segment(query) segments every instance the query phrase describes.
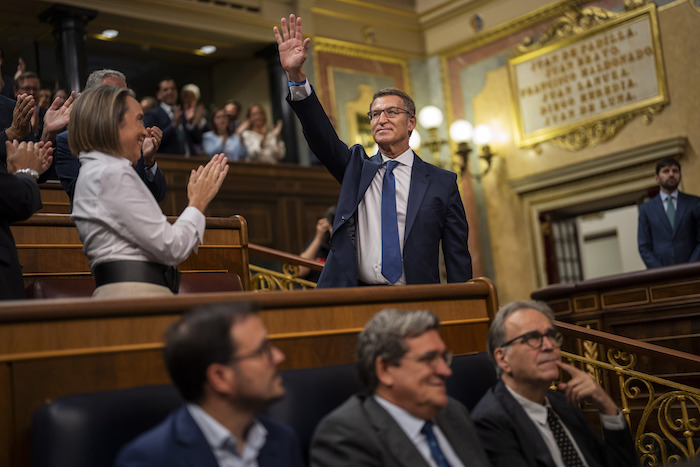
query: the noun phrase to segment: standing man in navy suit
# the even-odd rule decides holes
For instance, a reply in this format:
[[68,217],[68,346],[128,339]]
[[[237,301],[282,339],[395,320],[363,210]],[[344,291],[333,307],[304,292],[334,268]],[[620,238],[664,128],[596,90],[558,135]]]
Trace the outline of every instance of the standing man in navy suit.
[[696,261],[700,260],[700,198],[680,192],[678,188],[681,180],[681,167],[678,161],[670,157],[661,159],[657,164],[655,179],[660,188],[659,195],[642,205],[639,210],[638,231],[638,249],[643,260],[648,268],[658,267]]
[[[494,467],[581,467],[635,467],[639,465],[629,426],[614,401],[588,373],[561,361],[562,335],[555,329],[553,312],[542,302],[519,301],[507,304],[498,311],[489,329],[487,347],[500,378],[499,382],[484,395],[471,413],[483,445]],[[586,401],[600,416],[604,440],[591,429],[578,405]],[[559,382],[556,391],[550,389],[553,381],[560,379],[560,373],[571,377],[565,382]]]
[[165,361],[169,374],[186,402],[185,406],[175,411],[159,425],[142,435],[122,449],[115,463],[116,467],[254,466],[261,467],[301,467],[303,463],[298,438],[290,428],[259,414],[271,403],[284,396],[285,390],[277,367],[286,357],[269,339],[266,328],[252,303],[237,302],[199,307],[189,311],[169,329],[166,336]]
[[463,282],[472,278],[471,258],[467,247],[468,225],[454,174],[423,162],[409,147],[409,137],[416,125],[415,104],[405,92],[393,88],[383,89],[375,94],[368,113],[373,137],[379,148],[379,153],[369,158],[360,144],[349,148],[338,137],[308,81],[302,67],[308,55],[310,40],[302,38],[302,20],[290,14],[289,25],[283,17],[280,29],[274,28],[282,66],[287,73],[290,91],[288,101],[302,124],[307,142],[312,150],[341,185],[331,242],[331,249],[318,283],[318,287],[349,287],[361,285],[393,285],[439,283],[439,249],[442,244],[448,282]]

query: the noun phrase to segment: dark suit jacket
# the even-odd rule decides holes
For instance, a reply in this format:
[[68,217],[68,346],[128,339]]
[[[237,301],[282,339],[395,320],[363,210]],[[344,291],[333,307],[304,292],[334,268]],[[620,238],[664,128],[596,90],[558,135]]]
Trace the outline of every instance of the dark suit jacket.
[[178,138],[177,127],[173,123],[170,117],[160,105],[147,112],[144,118],[144,127],[158,126],[163,132],[163,137],[159,148],[159,152],[170,154],[183,154]]
[[[376,402],[372,396],[355,395],[322,420],[316,430],[311,443],[310,458],[311,466],[346,467],[369,466],[394,467],[428,467],[427,463],[410,439],[389,413]],[[466,408],[454,399],[449,399],[448,406],[438,414],[435,421],[445,435],[457,455],[465,466],[477,467],[490,465],[482,447]]]
[[[522,407],[509,392],[503,382],[499,382],[487,392],[471,413],[483,445],[494,467],[520,467],[524,466],[537,467],[554,467],[553,459],[535,424],[528,416]],[[604,442],[593,431],[586,422],[580,409],[568,403],[562,394],[550,390],[548,397],[550,404],[571,433],[590,467],[606,466],[611,467],[635,467],[640,464],[635,452],[632,437],[628,428],[621,430],[604,430]]]
[[[69,196],[72,212],[74,190],[81,165],[79,158],[71,152],[68,142],[68,131],[57,134],[57,139],[56,148],[54,152],[54,162],[57,175],[64,189]],[[146,167],[143,157],[141,157],[134,168],[158,202],[162,201],[166,195],[167,184],[160,168],[156,168],[156,174],[151,182],[146,175]]]
[[[187,410],[184,406],[174,412],[159,425],[137,438],[122,449],[118,455],[114,465],[118,467],[147,467],[218,467],[216,459],[203,434]],[[260,420],[268,432],[266,442],[257,459],[259,467],[299,467],[303,466],[298,438],[290,428],[275,421],[261,416]]]
[[42,207],[39,189],[37,184],[30,175],[19,174],[15,176],[8,173],[2,164],[0,166],[0,300],[21,299],[25,297],[22,275],[13,237],[9,225],[12,222],[26,219]]
[[[407,284],[439,283],[439,245],[441,240],[443,250],[448,282],[464,282],[472,278],[471,258],[467,246],[468,228],[465,213],[456,182],[456,174],[423,162],[416,154],[412,170],[407,209],[403,254],[403,265]],[[381,154],[369,158],[360,144],[349,148],[339,139],[316,96],[314,92],[308,98],[298,101],[287,100],[302,123],[306,139],[311,149],[341,185],[334,222],[331,249],[318,283],[318,287],[341,287],[356,286],[358,282],[357,253],[355,244],[357,208],[382,163]]]
[[[5,165],[7,155],[6,152],[5,143],[7,140],[7,136],[5,130],[12,125],[13,117],[13,112],[16,104],[16,100],[0,95],[0,157],[2,160],[3,165]],[[43,131],[43,121],[46,110],[40,109],[38,120],[38,127],[35,132],[30,132],[23,141],[32,141],[36,142],[40,141],[41,135]]]
[[675,225],[672,229],[659,194],[639,208],[638,232],[638,248],[643,260],[648,268],[658,267],[696,261],[700,260],[700,198],[679,192],[676,214],[674,219]]

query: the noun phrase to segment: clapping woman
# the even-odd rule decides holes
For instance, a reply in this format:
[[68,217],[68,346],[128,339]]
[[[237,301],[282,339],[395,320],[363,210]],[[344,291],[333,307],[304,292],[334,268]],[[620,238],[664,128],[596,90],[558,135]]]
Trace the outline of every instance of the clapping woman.
[[104,298],[176,294],[179,284],[179,273],[175,267],[195,251],[202,240],[205,226],[204,211],[219,189],[228,171],[227,161],[223,154],[215,155],[207,165],[192,171],[187,188],[189,204],[173,225],[169,222],[146,186],[132,167],[139,160],[143,143],[148,136],[143,124],[143,112],[132,91],[126,88],[106,86],[98,86],[82,93],[73,106],[69,127],[69,144],[73,153],[78,154],[82,165],[76,184],[72,217],[76,225],[97,286],[93,298]]

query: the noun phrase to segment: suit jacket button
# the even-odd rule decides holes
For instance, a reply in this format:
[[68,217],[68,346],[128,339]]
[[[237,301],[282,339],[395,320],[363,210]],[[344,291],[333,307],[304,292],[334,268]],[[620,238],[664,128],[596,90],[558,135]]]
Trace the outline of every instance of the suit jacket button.
[[343,221],[344,223],[346,219],[343,215],[341,218],[342,223]]

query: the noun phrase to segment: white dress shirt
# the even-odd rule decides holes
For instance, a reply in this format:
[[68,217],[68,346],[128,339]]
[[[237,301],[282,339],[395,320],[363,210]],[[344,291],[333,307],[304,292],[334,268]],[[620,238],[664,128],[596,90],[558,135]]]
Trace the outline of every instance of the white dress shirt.
[[239,452],[237,439],[227,429],[207,413],[199,405],[188,403],[186,408],[203,434],[216,458],[219,467],[258,467],[257,458],[266,441],[267,431],[260,421],[256,419],[248,434],[248,438],[241,453]]
[[[545,405],[540,404],[530,400],[518,394],[506,385],[506,387],[510,393],[523,408],[528,416],[537,427],[555,463],[559,467],[566,467],[563,461],[559,447],[547,421],[547,408],[551,407],[547,399],[545,399]],[[617,430],[624,429],[626,426],[623,414],[619,413],[613,416],[600,414],[601,422],[604,428],[611,430]],[[561,425],[576,451],[584,466],[588,465],[577,443],[564,423],[562,421]]]
[[[382,254],[381,209],[383,178],[386,171],[386,162],[391,159],[382,154],[382,165],[375,175],[363,198],[358,207],[357,246],[358,268],[358,279],[366,283],[373,284],[388,284],[389,282],[382,274]],[[408,150],[394,159],[398,164],[393,172],[395,177],[397,218],[400,247],[403,256],[403,249],[408,198],[414,154],[410,147]],[[394,285],[405,285],[406,281],[402,263],[402,275]]]
[[101,263],[120,260],[149,261],[171,266],[175,266],[186,259],[198,246],[202,240],[205,227],[205,216],[195,207],[187,207],[174,224],[170,224],[150,192],[127,159],[108,155],[104,153],[94,151],[80,154],[81,168],[76,184],[73,211],[71,216],[77,227],[91,269]]
[[[426,437],[420,432],[426,421],[414,416],[402,408],[375,394],[373,396],[376,402],[385,409],[401,428],[427,462],[432,467],[438,467],[432,456]],[[441,450],[450,466],[455,467],[465,467],[451,446],[438,424],[433,425],[433,430]]]

